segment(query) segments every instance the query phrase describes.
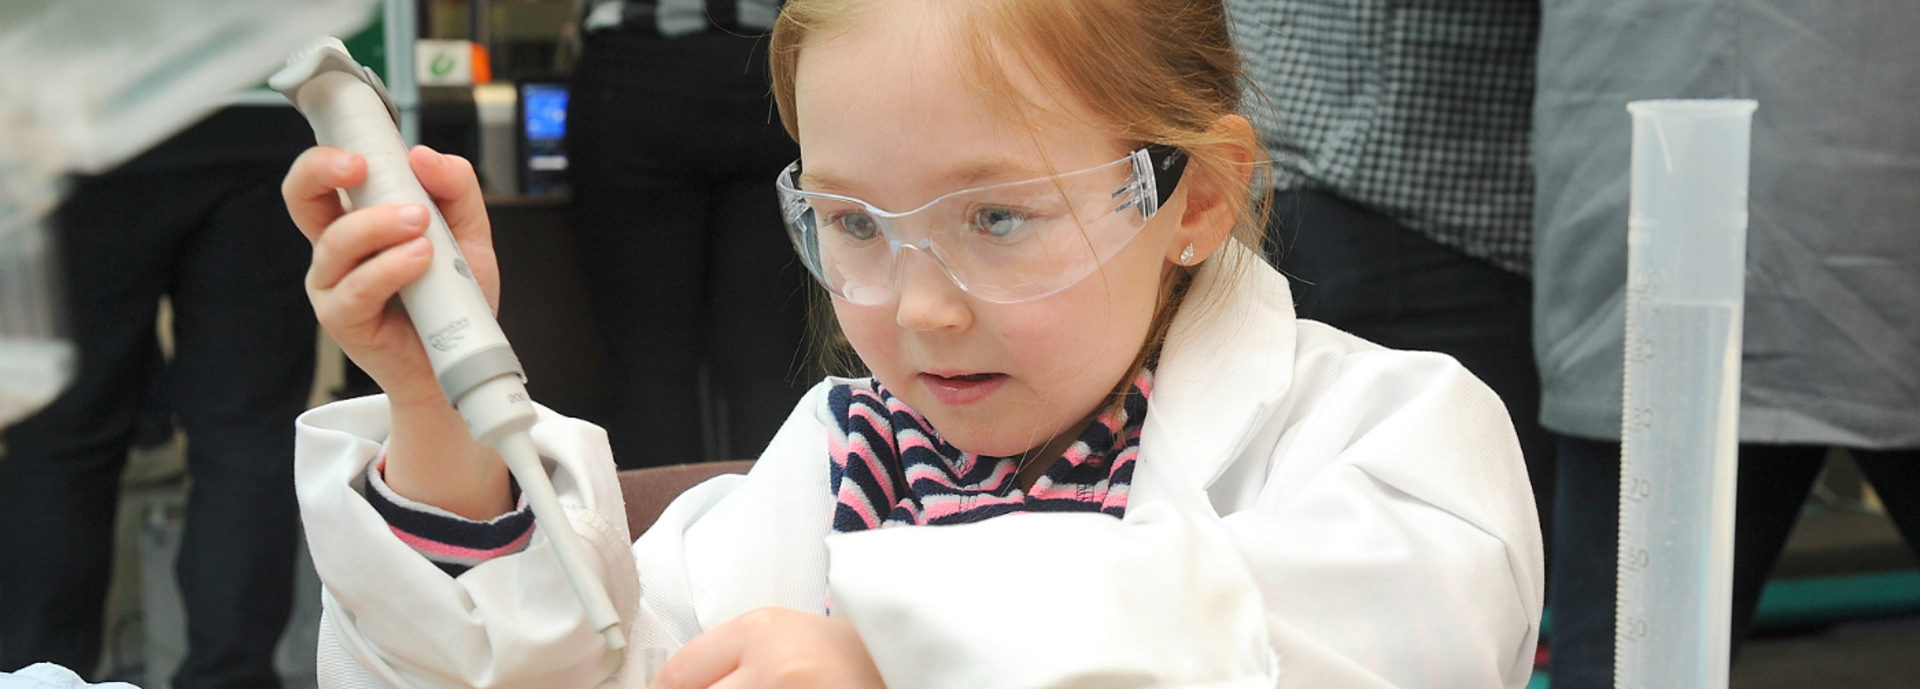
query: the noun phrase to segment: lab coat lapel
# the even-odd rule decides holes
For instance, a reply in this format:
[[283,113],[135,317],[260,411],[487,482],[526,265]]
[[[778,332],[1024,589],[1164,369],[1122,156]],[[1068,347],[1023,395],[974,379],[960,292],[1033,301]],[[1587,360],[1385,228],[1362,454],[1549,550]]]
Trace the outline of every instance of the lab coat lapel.
[[1226,470],[1277,409],[1291,384],[1295,345],[1294,313],[1286,279],[1250,249],[1232,240],[1197,273],[1187,300],[1171,325],[1156,374],[1129,504],[1165,499],[1184,509],[1211,509],[1204,491]]

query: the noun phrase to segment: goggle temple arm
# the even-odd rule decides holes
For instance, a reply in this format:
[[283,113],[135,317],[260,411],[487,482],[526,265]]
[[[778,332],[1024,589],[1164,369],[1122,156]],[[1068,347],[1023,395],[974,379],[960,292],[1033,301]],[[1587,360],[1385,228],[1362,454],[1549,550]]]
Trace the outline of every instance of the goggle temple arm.
[[1160,144],[1150,144],[1145,147],[1150,165],[1154,184],[1155,202],[1154,212],[1169,200],[1181,179],[1188,162],[1188,157],[1184,150],[1171,146]]

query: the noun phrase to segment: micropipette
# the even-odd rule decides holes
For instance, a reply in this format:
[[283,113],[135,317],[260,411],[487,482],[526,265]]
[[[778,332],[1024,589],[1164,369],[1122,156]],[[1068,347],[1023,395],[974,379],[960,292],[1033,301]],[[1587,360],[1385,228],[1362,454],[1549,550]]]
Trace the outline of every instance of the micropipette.
[[424,346],[439,384],[478,441],[497,450],[507,464],[580,599],[591,625],[601,633],[609,649],[620,650],[625,646],[617,613],[586,559],[585,546],[569,524],[529,434],[536,412],[524,386],[524,373],[436,205],[413,175],[397,125],[398,115],[378,76],[353,60],[340,40],[328,36],[289,57],[287,66],[269,79],[269,86],[287,96],[310,123],[320,144],[360,154],[366,159],[368,171],[363,184],[345,191],[357,209],[383,204],[420,204],[431,212],[427,234],[434,252],[426,274],[400,291],[401,300]]
[[1721,689],[1727,686],[1732,566],[1732,534],[1745,265],[1750,120],[1754,101],[1640,101],[1627,106],[1633,118],[1617,588],[1614,686],[1623,689]]

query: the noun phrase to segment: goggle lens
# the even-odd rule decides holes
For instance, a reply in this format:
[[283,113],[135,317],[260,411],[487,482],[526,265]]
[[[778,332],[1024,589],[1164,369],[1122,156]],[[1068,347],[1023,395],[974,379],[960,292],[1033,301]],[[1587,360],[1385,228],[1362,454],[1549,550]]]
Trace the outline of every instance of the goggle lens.
[[888,212],[857,198],[798,189],[799,161],[788,167],[777,181],[786,226],[795,248],[812,275],[832,294],[850,302],[871,306],[892,298],[904,250],[916,249],[936,262],[957,286],[983,300],[1006,303],[1037,299],[1066,288],[1090,275],[1135,237],[1176,185],[1185,157],[1176,149],[1148,146],[1109,164],[1034,180],[969,189],[945,195],[909,212]]

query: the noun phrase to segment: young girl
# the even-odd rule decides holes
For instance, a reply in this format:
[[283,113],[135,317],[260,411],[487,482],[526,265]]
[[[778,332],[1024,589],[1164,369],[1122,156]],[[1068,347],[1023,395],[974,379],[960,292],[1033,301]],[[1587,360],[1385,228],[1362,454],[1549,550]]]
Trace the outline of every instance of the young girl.
[[[1540,611],[1540,539],[1519,451],[1499,400],[1448,357],[1386,350],[1293,315],[1285,279],[1257,258],[1259,144],[1241,115],[1237,63],[1220,3],[1194,0],[789,0],[772,39],[774,92],[803,157],[775,180],[798,256],[829,295],[838,327],[873,377],[823,381],[800,403],[748,476],[717,478],[684,494],[630,547],[612,463],[599,428],[547,414],[533,436],[623,618],[629,651],[607,652],[495,455],[474,443],[436,385],[414,333],[388,300],[425,267],[424,208],[380,206],[344,213],[333,189],[358,183],[365,162],[334,149],[308,151],[286,179],[289,209],[316,246],[308,287],[321,322],[388,393],[312,410],[299,425],[298,486],[310,543],[326,590],[320,656],[323,685],[578,687],[677,687],[1020,687],[1087,686],[1520,687],[1528,681]],[[456,231],[483,285],[496,284],[481,197],[465,162],[416,148],[410,161]]]

